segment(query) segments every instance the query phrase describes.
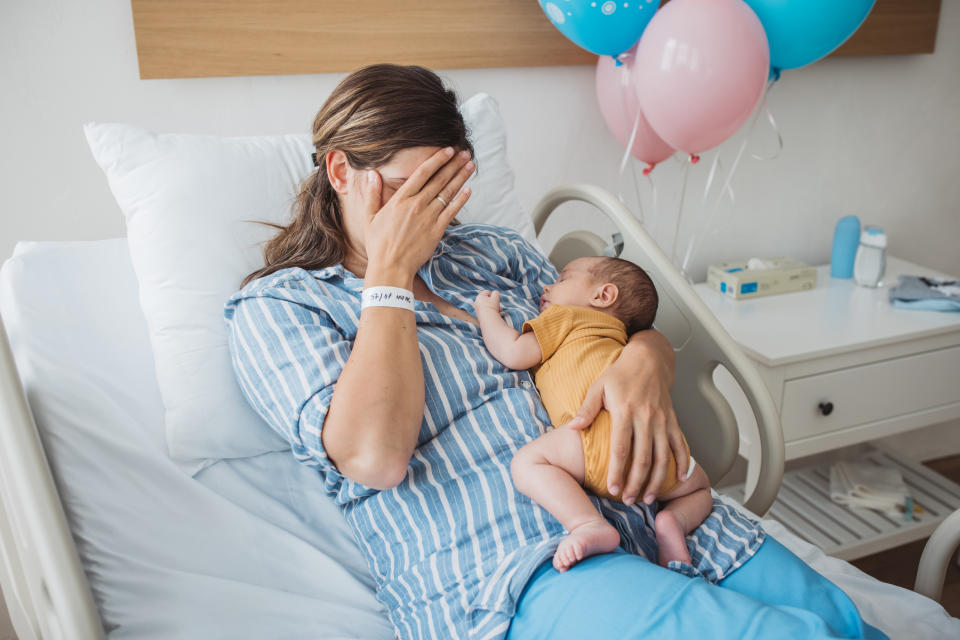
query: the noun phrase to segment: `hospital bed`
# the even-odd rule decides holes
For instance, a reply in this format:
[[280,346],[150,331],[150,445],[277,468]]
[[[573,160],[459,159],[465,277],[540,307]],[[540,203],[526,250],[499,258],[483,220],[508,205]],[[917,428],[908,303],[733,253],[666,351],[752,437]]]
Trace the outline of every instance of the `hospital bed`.
[[[165,452],[163,406],[155,380],[152,356],[125,239],[103,241],[20,243],[0,274],[0,310],[7,332],[0,331],[0,538],[2,587],[19,638],[226,638],[257,637],[392,638],[393,632],[373,594],[373,583],[349,531],[325,493],[320,478],[284,451],[220,461],[190,477]],[[775,498],[783,472],[783,441],[776,411],[754,369],[645,230],[616,198],[594,186],[572,185],[550,191],[533,212],[538,233],[555,210],[571,200],[586,202],[620,229],[615,244],[587,229],[569,230],[548,251],[560,267],[575,256],[617,253],[649,270],[662,300],[656,327],[668,337],[678,353],[674,405],[696,457],[714,482],[732,468],[739,438],[732,411],[713,383],[713,369],[722,364],[739,384],[758,420],[761,452],[759,480],[744,506],[756,514],[764,513]],[[949,617],[933,599],[876,580],[794,536],[775,521],[763,520],[764,528],[854,598],[866,621],[896,637],[960,637],[960,621]],[[960,540],[960,517],[954,513],[933,536],[916,582],[923,593],[938,598],[946,565]]]

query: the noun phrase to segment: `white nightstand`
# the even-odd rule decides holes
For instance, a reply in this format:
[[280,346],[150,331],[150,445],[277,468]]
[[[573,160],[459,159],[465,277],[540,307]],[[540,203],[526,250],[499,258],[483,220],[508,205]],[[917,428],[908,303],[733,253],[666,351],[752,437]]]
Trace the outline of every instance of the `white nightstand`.
[[[781,415],[787,460],[836,449],[960,417],[960,313],[901,310],[888,302],[888,288],[870,289],[859,287],[850,279],[832,279],[827,265],[819,267],[817,286],[812,290],[737,301],[709,289],[706,284],[694,285],[699,295],[756,365]],[[877,461],[900,466],[916,500],[927,512],[912,523],[898,523],[870,512],[852,512],[829,502],[829,470],[812,468],[789,472],[771,515],[805,538],[836,556],[851,559],[927,536],[946,515],[960,507],[960,487],[917,464],[879,450],[870,455]],[[889,258],[884,282],[891,287],[900,273],[944,278],[948,276],[896,258]],[[755,423],[747,407],[733,402],[741,432],[741,454],[750,461]]]

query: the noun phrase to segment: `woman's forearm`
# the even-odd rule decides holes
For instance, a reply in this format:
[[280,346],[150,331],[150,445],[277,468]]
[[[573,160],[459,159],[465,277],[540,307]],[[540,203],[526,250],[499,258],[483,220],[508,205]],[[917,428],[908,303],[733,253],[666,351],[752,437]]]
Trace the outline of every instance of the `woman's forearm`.
[[675,371],[675,353],[671,344],[662,333],[652,329],[636,332],[630,338],[620,357],[640,358],[644,356],[653,358],[652,363],[660,367],[663,378],[669,388],[673,388]]
[[[424,410],[424,383],[415,316],[410,310],[372,306],[363,309],[352,351],[336,383],[322,431],[323,444],[327,454],[342,474],[367,486],[380,489],[391,488],[402,482],[415,448]],[[364,223],[363,231],[348,239],[349,250],[343,261],[351,260],[363,271],[364,287],[389,286],[412,290],[417,271],[431,257],[445,231],[472,192],[463,186],[475,168],[469,154],[446,146],[424,159],[384,204],[381,177],[375,170],[344,174],[342,151],[332,150],[325,155],[328,179],[340,197],[353,193],[355,213],[346,215]]]
[[322,432],[323,444],[328,456],[343,475],[366,486],[379,489],[391,488],[402,481],[415,447],[424,409],[424,379],[418,344],[415,316],[408,310],[384,307],[368,307],[362,311],[357,335],[349,358],[337,382]]

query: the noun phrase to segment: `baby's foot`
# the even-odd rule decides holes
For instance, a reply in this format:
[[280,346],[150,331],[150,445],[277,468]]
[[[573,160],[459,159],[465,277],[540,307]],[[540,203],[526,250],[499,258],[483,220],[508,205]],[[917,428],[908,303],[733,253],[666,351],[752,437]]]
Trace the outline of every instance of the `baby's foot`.
[[665,510],[657,514],[655,520],[655,528],[658,547],[658,563],[665,568],[670,561],[679,561],[690,565],[691,559],[686,544],[684,531],[675,514]]
[[553,565],[557,571],[564,572],[585,558],[596,554],[612,552],[619,545],[620,537],[616,529],[602,518],[589,521],[573,529],[567,537],[561,541],[554,556]]

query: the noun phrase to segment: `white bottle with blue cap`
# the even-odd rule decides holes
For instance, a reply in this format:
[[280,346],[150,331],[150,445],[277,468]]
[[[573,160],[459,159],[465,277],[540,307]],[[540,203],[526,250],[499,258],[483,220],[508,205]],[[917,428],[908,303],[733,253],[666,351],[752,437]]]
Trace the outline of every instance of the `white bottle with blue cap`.
[[860,236],[860,242],[857,252],[854,265],[854,278],[857,284],[866,287],[880,287],[886,266],[886,257],[887,237],[881,228],[874,226],[865,226]]

